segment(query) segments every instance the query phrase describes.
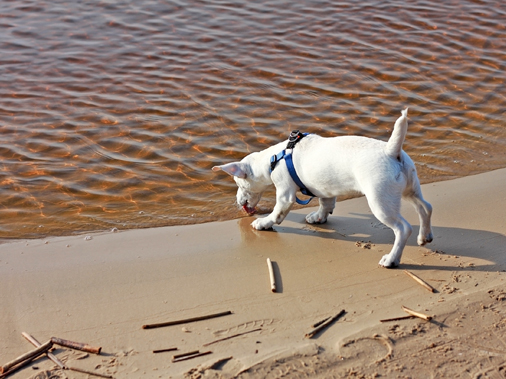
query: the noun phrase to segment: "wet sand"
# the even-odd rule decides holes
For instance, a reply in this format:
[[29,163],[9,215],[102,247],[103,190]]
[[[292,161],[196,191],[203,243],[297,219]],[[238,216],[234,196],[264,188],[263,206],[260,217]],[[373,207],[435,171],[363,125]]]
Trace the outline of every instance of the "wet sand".
[[[312,226],[304,223],[304,216],[310,209],[292,211],[285,222],[273,231],[256,232],[250,228],[251,218],[196,225],[112,232],[66,237],[6,242],[0,245],[0,365],[32,349],[20,334],[27,331],[42,342],[54,336],[102,347],[102,355],[87,354],[59,347],[53,353],[72,366],[124,378],[188,378],[355,377],[500,377],[506,374],[506,293],[504,289],[506,274],[506,169],[423,186],[424,197],[433,205],[434,242],[424,247],[416,246],[418,219],[410,204],[403,204],[403,215],[415,227],[398,269],[390,270],[378,267],[379,258],[390,250],[394,234],[373,217],[363,197],[338,203],[333,214],[326,225]],[[84,374],[57,370],[51,361],[41,358],[11,378],[48,377],[48,372],[70,378],[82,378]],[[233,314],[208,320],[154,329],[142,329],[143,325],[207,315],[226,311]],[[312,338],[304,338],[316,322],[345,309],[345,315]],[[402,305],[434,317],[431,321],[412,319],[382,323],[382,319],[405,316]],[[170,362],[173,355],[194,350],[213,351],[208,355],[176,363]],[[266,258],[273,262],[279,292],[271,293]],[[408,270],[422,278],[437,290],[432,294],[402,271]],[[153,350],[173,347],[178,351],[154,354]],[[229,338],[204,347],[208,342]]]

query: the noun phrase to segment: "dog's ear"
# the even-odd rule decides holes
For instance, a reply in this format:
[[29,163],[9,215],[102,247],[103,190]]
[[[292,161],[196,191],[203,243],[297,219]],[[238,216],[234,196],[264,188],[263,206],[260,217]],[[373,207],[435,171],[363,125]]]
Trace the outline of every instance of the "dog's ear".
[[216,171],[222,170],[229,174],[230,175],[238,177],[244,179],[246,179],[247,176],[245,164],[240,162],[236,162],[218,166],[214,166],[211,170]]

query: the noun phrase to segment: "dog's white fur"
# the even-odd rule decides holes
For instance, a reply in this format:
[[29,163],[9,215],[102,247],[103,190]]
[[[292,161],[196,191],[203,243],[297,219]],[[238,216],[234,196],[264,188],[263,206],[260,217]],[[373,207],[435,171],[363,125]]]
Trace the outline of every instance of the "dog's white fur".
[[[364,194],[375,217],[394,231],[395,241],[391,252],[381,258],[379,264],[384,267],[395,267],[399,265],[402,253],[408,239],[412,232],[412,227],[400,214],[401,197],[414,204],[420,220],[420,229],[417,241],[420,246],[433,240],[430,220],[433,207],[423,198],[414,163],[402,149],[408,126],[406,109],[395,123],[394,130],[388,142],[357,136],[345,136],[326,138],[311,134],[302,139],[293,150],[293,160],[296,171],[301,180],[312,193],[319,198],[320,205],[318,210],[307,215],[305,220],[309,223],[325,223],[333,210],[338,196],[353,194]],[[265,217],[255,219],[252,225],[256,230],[269,229],[276,223],[280,224],[287,215],[295,201],[298,188],[290,176],[284,160],[279,161],[274,171],[270,173],[270,158],[285,149],[286,141],[259,152],[252,153],[240,161],[213,167],[213,171],[222,170],[233,176],[238,186],[237,203],[250,213],[258,203],[264,191],[273,183],[276,189],[276,203],[272,213]]]

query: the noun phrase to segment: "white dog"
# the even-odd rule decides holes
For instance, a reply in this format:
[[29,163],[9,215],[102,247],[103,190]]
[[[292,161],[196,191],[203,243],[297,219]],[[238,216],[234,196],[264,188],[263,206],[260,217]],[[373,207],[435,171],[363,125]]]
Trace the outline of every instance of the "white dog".
[[261,151],[250,154],[240,161],[213,167],[213,171],[222,170],[233,176],[238,186],[237,202],[247,213],[252,214],[264,191],[273,183],[276,189],[276,203],[272,213],[265,217],[256,219],[251,225],[257,230],[270,229],[274,223],[280,224],[284,219],[297,199],[296,192],[300,188],[319,198],[320,208],[306,216],[307,223],[325,223],[333,210],[338,196],[353,194],[364,194],[375,217],[394,231],[395,241],[390,253],[383,256],[378,265],[385,267],[395,267],[399,265],[403,250],[408,239],[412,232],[412,227],[400,214],[401,197],[414,204],[420,220],[420,229],[417,241],[420,246],[433,240],[430,220],[433,207],[423,199],[414,163],[402,149],[408,126],[406,109],[395,123],[394,130],[388,142],[357,136],[344,136],[329,138],[324,138],[314,134],[304,135],[292,133],[295,141],[285,149],[286,141]]

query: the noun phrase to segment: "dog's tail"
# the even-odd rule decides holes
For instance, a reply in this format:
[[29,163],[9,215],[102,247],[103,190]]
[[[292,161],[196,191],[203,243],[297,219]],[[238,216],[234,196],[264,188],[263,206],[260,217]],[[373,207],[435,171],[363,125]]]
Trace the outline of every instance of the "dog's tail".
[[400,160],[400,156],[407,131],[408,123],[407,118],[407,114],[408,108],[404,109],[406,110],[401,111],[402,116],[398,118],[394,125],[394,129],[390,138],[389,139],[385,148],[385,153],[393,158]]

